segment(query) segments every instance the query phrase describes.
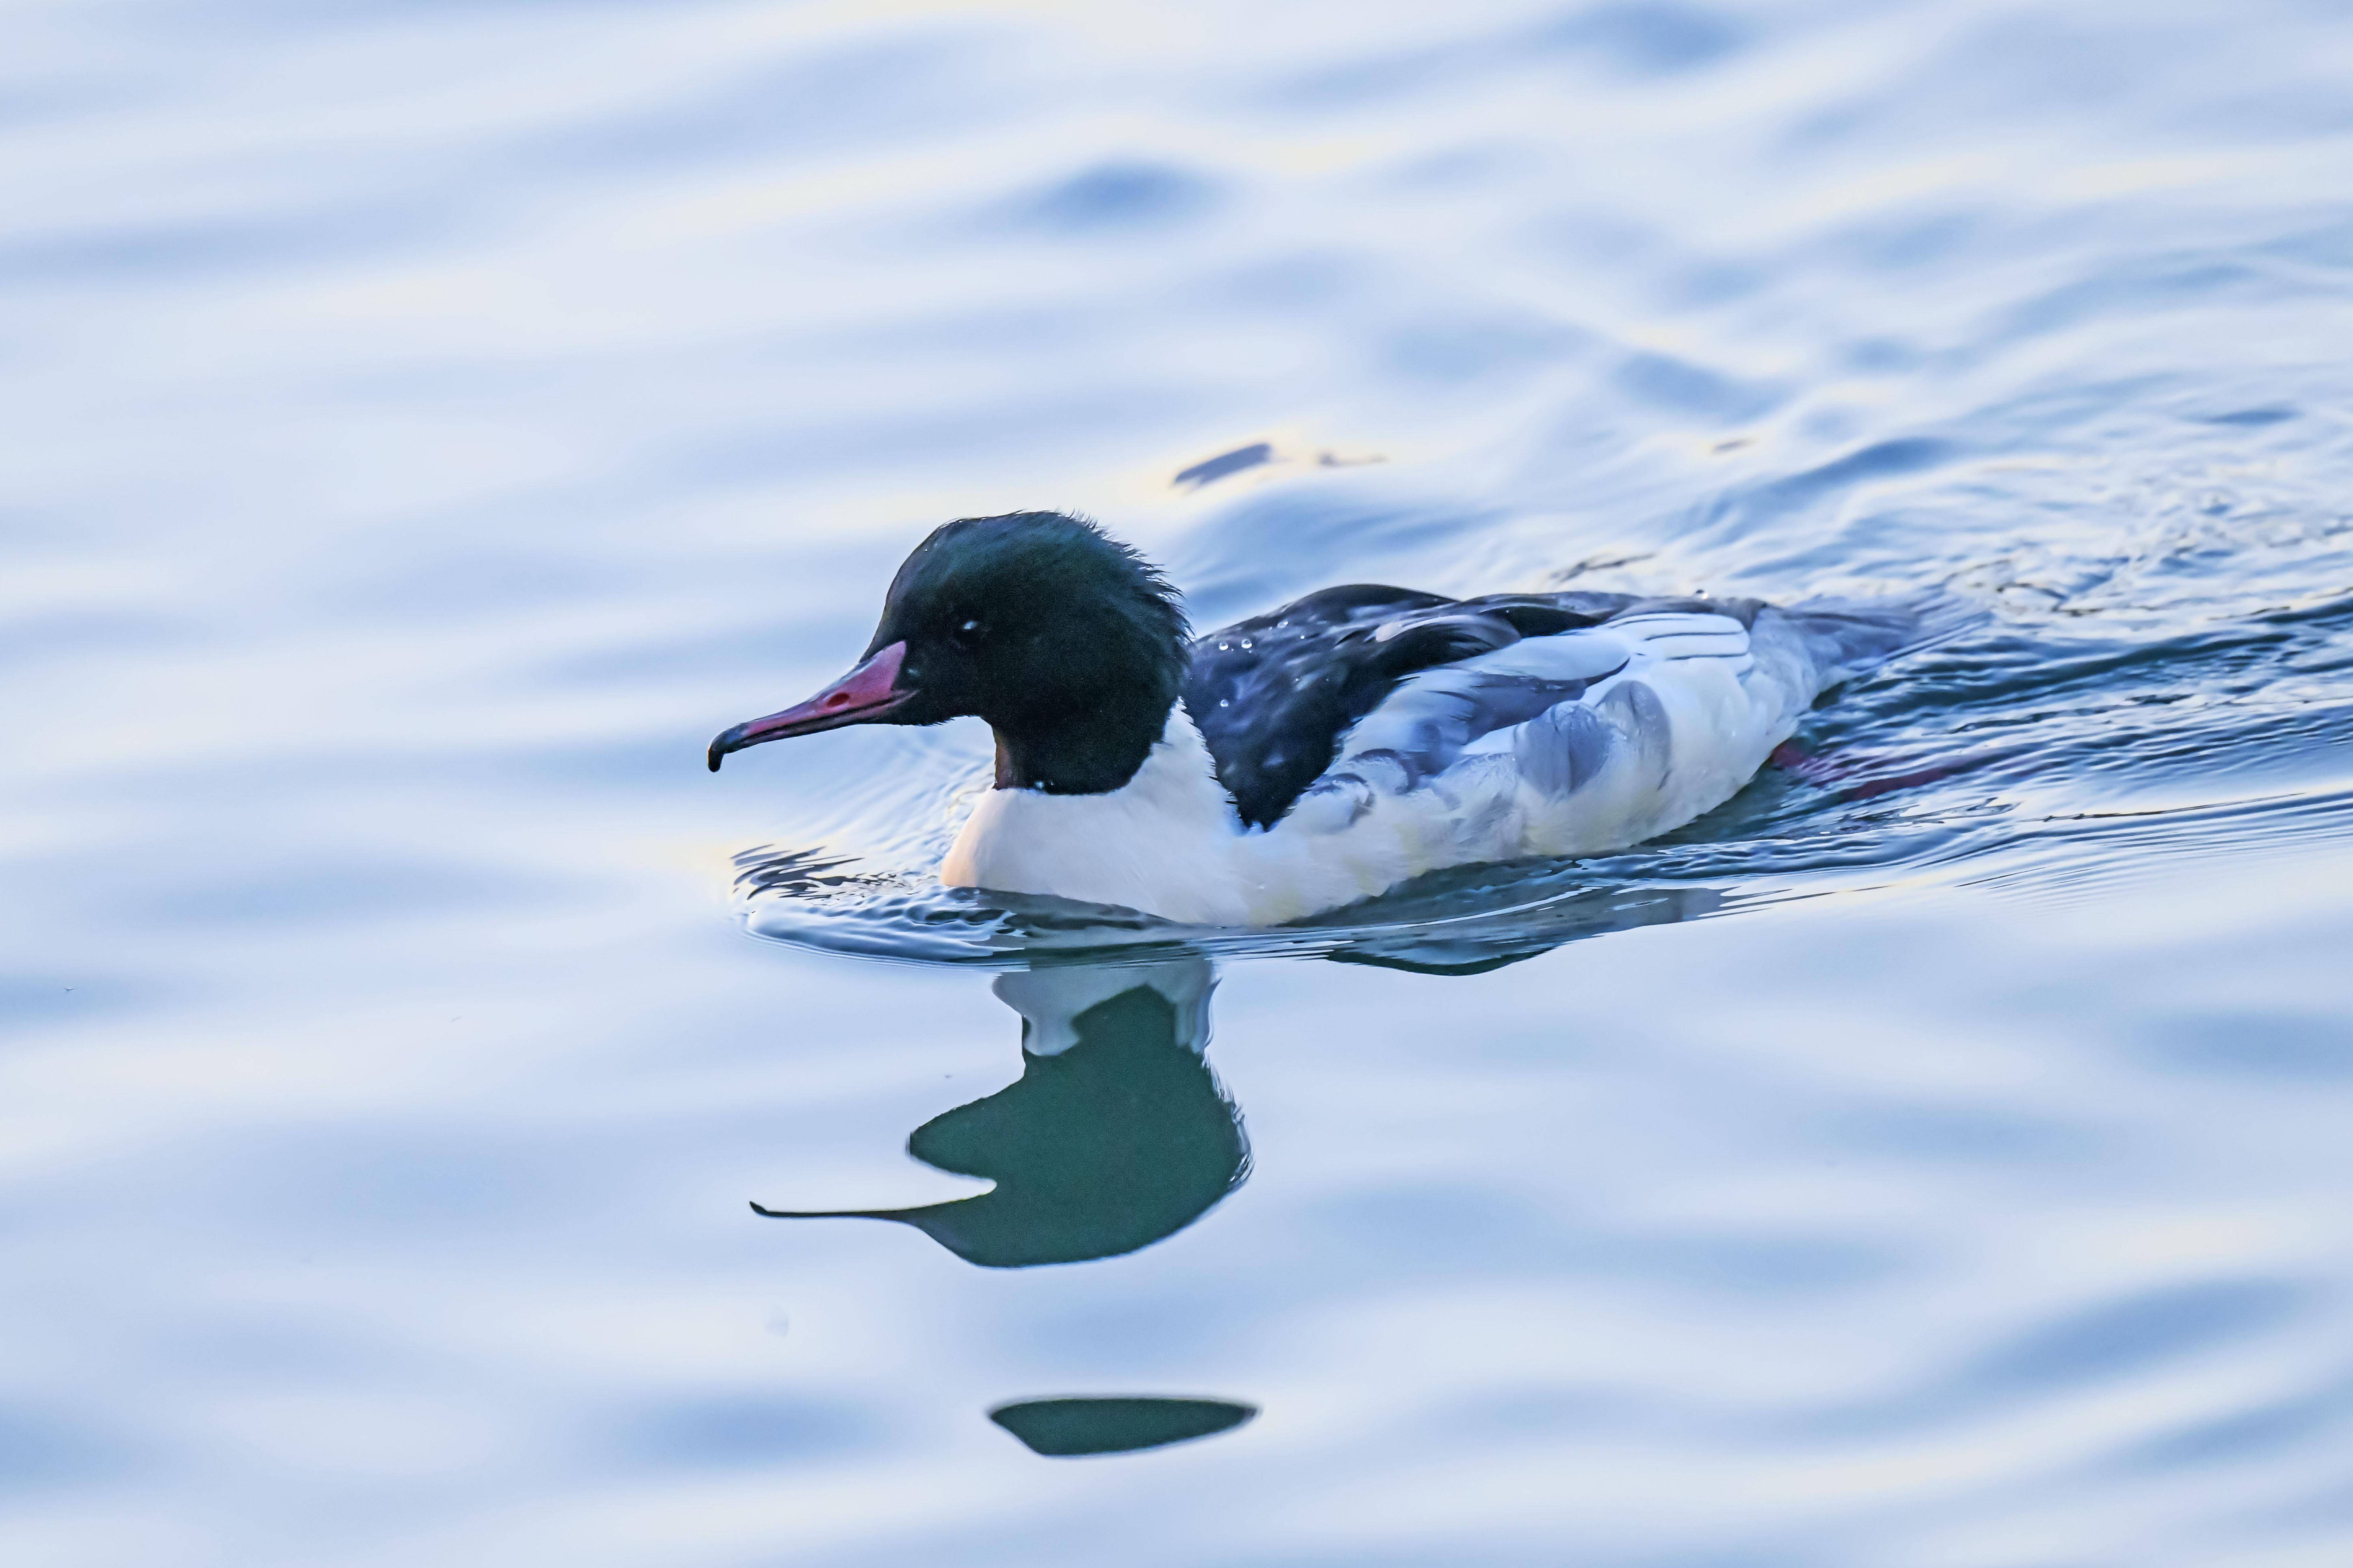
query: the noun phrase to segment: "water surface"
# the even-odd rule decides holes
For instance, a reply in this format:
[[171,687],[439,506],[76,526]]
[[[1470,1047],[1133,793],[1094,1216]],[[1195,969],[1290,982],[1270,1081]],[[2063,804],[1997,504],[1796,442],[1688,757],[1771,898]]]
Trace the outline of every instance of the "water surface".
[[[9,726],[0,1158],[0,1556],[45,1565],[583,1564],[1562,1564],[1593,1568],[2334,1568],[2350,1546],[2353,992],[2353,28],[2331,5],[1154,6],[541,4],[316,7],[26,4],[0,69],[12,201],[0,222]],[[850,730],[702,770],[711,733],[805,695],[852,659],[899,556],[944,517],[1032,506],[1083,508],[1166,562],[1205,627],[1344,579],[1468,593],[1554,585],[1762,595],[1940,591],[1983,612],[1973,630],[1839,693],[1800,731],[1801,756],[1670,840],[1597,861],[1456,873],[1281,934],[1182,931],[940,894],[923,880],[986,758],[985,733]]]

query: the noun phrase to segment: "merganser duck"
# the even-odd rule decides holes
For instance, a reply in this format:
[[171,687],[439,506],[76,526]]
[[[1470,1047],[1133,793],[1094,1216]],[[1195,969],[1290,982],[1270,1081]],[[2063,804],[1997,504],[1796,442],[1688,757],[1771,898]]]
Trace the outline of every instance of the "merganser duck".
[[1782,608],[1750,599],[1662,598],[1586,591],[1496,595],[1463,599],[1371,584],[1332,587],[1193,640],[1174,586],[1135,552],[1081,518],[1041,510],[950,521],[923,540],[899,569],[861,663],[805,703],[728,729],[711,742],[707,762],[771,741],[864,723],[925,725],[976,715],[995,731],[996,775],[937,871],[944,885],[1119,905],[1186,924],[1274,925],[1373,896],[1420,873],[1469,863],[1612,852],[1675,829],[1730,798],[1758,771],[1821,691],[1915,640],[1920,618],[1910,606],[1819,600]]

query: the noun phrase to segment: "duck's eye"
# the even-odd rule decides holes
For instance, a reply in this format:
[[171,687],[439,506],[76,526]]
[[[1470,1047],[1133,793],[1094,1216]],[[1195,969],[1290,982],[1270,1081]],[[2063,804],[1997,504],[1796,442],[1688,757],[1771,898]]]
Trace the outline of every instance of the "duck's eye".
[[968,643],[977,639],[982,630],[982,623],[976,618],[965,618],[954,628],[954,635],[958,641]]

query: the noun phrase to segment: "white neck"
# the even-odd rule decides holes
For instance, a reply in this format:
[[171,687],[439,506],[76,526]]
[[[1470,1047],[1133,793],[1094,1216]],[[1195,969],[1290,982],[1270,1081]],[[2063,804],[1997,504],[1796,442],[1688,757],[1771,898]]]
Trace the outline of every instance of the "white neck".
[[1019,788],[996,788],[984,795],[939,869],[942,883],[1129,907],[1188,923],[1246,923],[1250,912],[1235,876],[1234,852],[1243,829],[1229,795],[1216,778],[1209,753],[1181,703],[1173,708],[1166,728],[1134,776],[1121,789],[1094,795],[1058,795]]

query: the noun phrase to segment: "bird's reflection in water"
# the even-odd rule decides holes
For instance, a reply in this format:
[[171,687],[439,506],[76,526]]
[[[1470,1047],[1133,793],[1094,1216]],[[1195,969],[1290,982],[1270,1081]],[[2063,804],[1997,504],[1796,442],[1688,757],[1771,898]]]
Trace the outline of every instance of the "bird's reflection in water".
[[[906,1209],[828,1212],[833,1215],[886,1219],[914,1226],[966,1261],[988,1268],[1013,1268],[1111,1258],[1144,1247],[1184,1229],[1242,1182],[1248,1173],[1248,1147],[1238,1113],[1205,1060],[1214,971],[1207,959],[1192,957],[1142,966],[1054,966],[999,975],[993,989],[1022,1016],[1023,1076],[998,1093],[945,1112],[916,1129],[907,1143],[913,1157],[944,1171],[993,1180],[995,1190],[972,1197]],[[822,1217],[755,1206],[772,1217]]]
[[[1018,1268],[1116,1257],[1149,1246],[1187,1226],[1247,1178],[1250,1156],[1240,1117],[1205,1060],[1216,972],[1207,956],[1191,955],[1146,964],[1057,963],[998,975],[994,992],[1022,1016],[1023,1076],[1003,1090],[935,1117],[910,1134],[909,1152],[939,1170],[991,1180],[993,1191],[971,1197],[905,1209],[800,1211],[752,1206],[776,1218],[863,1217],[913,1226],[966,1261],[987,1268]],[[1715,913],[1725,900],[1713,889],[1605,889],[1547,900],[1505,922],[1444,920],[1366,935],[1326,954],[1335,960],[1438,974],[1474,974],[1536,956],[1569,941]]]
[[1015,1401],[991,1409],[988,1417],[1039,1455],[1061,1458],[1134,1452],[1218,1435],[1247,1422],[1258,1413],[1254,1405],[1229,1400],[1155,1396],[1096,1396]]
[[[1016,1268],[1111,1258],[1148,1247],[1193,1223],[1247,1178],[1250,1156],[1240,1117],[1205,1060],[1216,972],[1207,956],[1189,955],[1147,963],[1057,963],[998,975],[994,992],[1022,1016],[1023,1076],[1003,1090],[935,1117],[910,1134],[909,1152],[935,1169],[994,1181],[994,1189],[979,1195],[913,1208],[808,1212],[752,1206],[771,1218],[863,1217],[913,1226],[966,1261],[987,1268]],[[1333,959],[1435,974],[1474,974],[1538,955],[1568,941],[1714,913],[1724,901],[1712,889],[1605,889],[1547,900],[1506,923],[1442,919],[1366,934],[1327,953]]]
[[[1144,1248],[1188,1226],[1245,1180],[1250,1159],[1240,1117],[1205,1060],[1216,972],[1208,957],[1193,954],[1148,963],[1050,963],[997,976],[993,991],[1021,1016],[1022,1077],[1004,1090],[936,1116],[910,1134],[909,1152],[936,1169],[992,1180],[993,1190],[976,1196],[906,1209],[807,1212],[753,1207],[771,1218],[863,1217],[913,1226],[965,1261],[987,1268],[1018,1268],[1111,1258]],[[1359,933],[1324,952],[1331,959],[1432,974],[1472,975],[1527,959],[1579,938],[1714,914],[1725,900],[1712,889],[1588,889],[1504,911],[1504,919],[1483,922],[1450,918],[1441,889],[1424,921]],[[1250,1420],[1257,1407],[1234,1400],[1155,1394],[1020,1399],[992,1408],[988,1416],[1038,1455],[1060,1458],[1138,1452],[1229,1431]]]

